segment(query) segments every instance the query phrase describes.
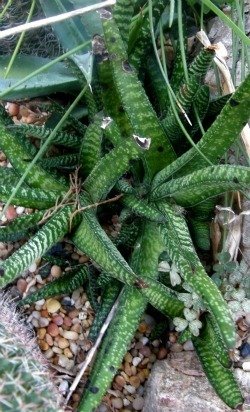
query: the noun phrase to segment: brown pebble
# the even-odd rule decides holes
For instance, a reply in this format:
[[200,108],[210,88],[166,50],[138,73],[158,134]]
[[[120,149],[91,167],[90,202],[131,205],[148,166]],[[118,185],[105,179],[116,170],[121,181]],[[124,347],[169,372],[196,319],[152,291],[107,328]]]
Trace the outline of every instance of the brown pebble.
[[140,365],[139,365],[141,368],[148,364],[149,360],[149,358],[144,358]]
[[79,263],[83,264],[84,263],[88,262],[89,261],[89,257],[85,256],[80,256],[79,261]]
[[51,276],[55,278],[59,278],[57,277],[61,276],[62,272],[61,268],[57,265],[53,265],[51,268]]
[[18,291],[22,293],[22,294],[26,291],[27,285],[27,283],[25,279],[21,278],[19,278],[17,282],[17,287]]
[[141,383],[143,383],[145,380],[146,379],[144,374],[143,370],[141,370],[139,371],[137,376],[139,377]]
[[14,206],[12,205],[8,206],[8,207],[5,213],[6,219],[10,221],[16,218],[17,216],[16,210]]
[[149,369],[148,368],[144,368],[143,370],[142,368],[142,371],[146,379],[147,379],[150,373]]
[[131,385],[137,389],[140,385],[141,384],[140,377],[137,375],[133,376],[131,376],[129,380]]
[[72,324],[72,320],[69,316],[65,316],[63,320],[63,324],[66,326],[70,327]]
[[50,313],[54,313],[58,311],[60,309],[61,305],[59,301],[55,299],[51,298],[49,299],[47,299],[46,303],[48,312]]
[[131,363],[133,358],[132,359],[132,355],[128,352],[127,352],[124,358],[125,361],[129,363]]
[[40,314],[41,312],[41,317],[43,317],[47,318],[48,317],[48,313],[47,309],[45,309],[41,310]]
[[118,374],[115,378],[115,382],[119,385],[118,386],[122,388],[126,383],[126,382],[123,376],[119,375]]
[[52,322],[48,325],[47,330],[48,334],[54,337],[58,335],[59,333],[59,329],[57,325],[54,323]]
[[164,347],[160,347],[159,351],[157,355],[157,359],[161,360],[162,359],[166,358],[168,352],[166,348]]
[[78,261],[80,257],[80,256],[75,252],[71,254],[71,258],[74,260]]
[[66,339],[62,337],[61,336],[58,340],[58,347],[62,349],[64,349],[68,347],[69,347],[69,341]]
[[65,348],[63,352],[66,357],[68,358],[72,358],[73,356],[73,354],[68,347],[66,348]]
[[149,357],[151,355],[151,351],[149,347],[147,346],[143,346],[143,347],[139,349],[139,353],[143,355],[145,357]]
[[48,343],[43,340],[41,340],[37,342],[39,343],[38,344],[41,350],[45,351],[49,349],[49,347]]
[[131,367],[129,363],[127,362],[125,362],[124,366],[124,370],[127,375],[130,376],[132,375]]
[[16,116],[18,116],[19,112],[20,109],[18,104],[14,103],[7,103],[6,107],[8,112],[11,117]]
[[45,339],[49,346],[53,346],[54,342],[52,336],[50,334],[46,333],[45,338]]
[[77,318],[79,314],[79,310],[75,309],[73,310],[68,313],[68,316],[72,319]]
[[131,366],[131,373],[132,375],[136,375],[137,374],[137,370],[136,366],[132,365]]
[[183,347],[182,345],[178,343],[174,343],[171,347],[170,345],[170,351],[174,352],[178,353],[176,352],[181,352],[183,351]]
[[57,326],[61,326],[64,322],[64,319],[59,315],[57,315],[53,317],[52,320]]
[[46,334],[46,329],[44,328],[39,328],[37,331],[37,335],[38,339],[42,339],[40,340],[44,339],[44,338]]
[[72,331],[79,333],[82,331],[82,327],[81,327],[80,323],[76,323],[78,324],[74,324],[71,328]]
[[121,398],[112,398],[111,402],[113,407],[114,408],[118,409],[122,409],[123,407],[123,402]]
[[138,331],[141,333],[145,333],[147,331],[148,327],[148,326],[145,322],[141,322],[138,328]]
[[171,334],[170,332],[169,337],[168,339],[170,343],[175,343],[177,340],[177,338],[176,334],[172,333]]

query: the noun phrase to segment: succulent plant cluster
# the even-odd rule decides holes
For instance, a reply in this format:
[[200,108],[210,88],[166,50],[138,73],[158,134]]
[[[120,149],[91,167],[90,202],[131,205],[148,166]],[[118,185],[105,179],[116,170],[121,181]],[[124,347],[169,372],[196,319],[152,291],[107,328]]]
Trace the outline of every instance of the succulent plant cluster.
[[[80,412],[89,412],[97,407],[115,375],[144,311],[149,303],[173,321],[183,341],[191,338],[206,373],[217,393],[232,408],[242,404],[243,399],[233,374],[228,353],[235,345],[235,328],[229,307],[216,284],[209,276],[199,258],[195,246],[205,249],[209,248],[209,229],[208,224],[216,197],[227,191],[244,191],[250,181],[250,172],[248,167],[219,164],[223,155],[236,140],[249,116],[250,92],[250,77],[246,78],[231,98],[211,101],[208,87],[204,83],[204,78],[214,59],[214,47],[203,48],[191,62],[185,72],[180,44],[176,43],[174,67],[168,79],[152,48],[151,37],[155,30],[165,31],[159,21],[169,1],[149,1],[149,13],[140,12],[140,1],[118,0],[112,10],[102,10],[99,16],[103,32],[93,38],[94,65],[92,87],[86,87],[86,82],[79,69],[72,62],[68,65],[79,79],[79,86],[87,89],[85,99],[88,110],[88,121],[86,125],[72,116],[63,130],[54,135],[53,145],[62,148],[62,154],[55,157],[48,155],[33,165],[19,189],[15,193],[11,203],[37,209],[32,215],[22,216],[0,230],[0,240],[6,242],[30,236],[26,243],[0,265],[0,288],[18,278],[37,258],[45,256],[49,249],[66,235],[70,237],[77,248],[89,256],[99,269],[97,274],[89,264],[80,266],[25,298],[22,303],[30,303],[42,298],[69,292],[86,282],[101,293],[101,302],[96,302],[96,318],[89,336],[94,341],[106,316],[118,297],[118,308],[101,345],[79,407]],[[4,203],[36,154],[36,149],[27,136],[46,138],[50,132],[48,128],[29,125],[11,126],[3,111],[0,120],[0,146],[13,167],[0,169],[0,198]],[[118,236],[109,235],[101,223],[114,213],[118,214],[121,226]],[[170,266],[166,276],[162,276],[159,264],[163,260]],[[196,114],[206,125],[206,130],[200,131]],[[58,105],[53,105],[57,116],[64,110]],[[183,125],[190,128],[189,134]]]

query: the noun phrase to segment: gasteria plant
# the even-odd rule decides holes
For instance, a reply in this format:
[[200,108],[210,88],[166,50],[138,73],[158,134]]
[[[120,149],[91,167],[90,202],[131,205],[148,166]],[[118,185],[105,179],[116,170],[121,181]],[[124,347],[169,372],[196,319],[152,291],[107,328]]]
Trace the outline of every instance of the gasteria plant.
[[[148,9],[138,11],[138,1],[118,0],[112,11],[101,10],[100,17],[103,33],[94,36],[93,43],[94,64],[92,94],[88,92],[86,99],[89,117],[88,127],[71,117],[70,123],[73,134],[66,130],[54,134],[53,144],[67,147],[70,152],[56,157],[47,157],[32,167],[20,188],[12,194],[12,203],[38,209],[34,214],[17,218],[14,222],[0,230],[0,240],[7,241],[25,237],[31,229],[37,231],[22,247],[1,264],[0,287],[14,280],[38,258],[42,256],[65,235],[71,236],[76,247],[88,255],[101,268],[95,284],[102,292],[101,304],[97,308],[96,319],[89,336],[95,340],[102,323],[118,296],[119,304],[96,358],[88,384],[84,392],[79,408],[80,412],[89,412],[97,407],[116,373],[147,304],[151,304],[165,315],[173,318],[177,329],[182,332],[182,341],[191,337],[209,380],[219,395],[232,409],[243,403],[243,399],[230,367],[228,352],[235,345],[235,331],[229,308],[216,285],[207,274],[196,252],[188,226],[190,222],[198,244],[207,246],[209,242],[206,219],[213,207],[210,201],[225,192],[235,190],[243,191],[250,181],[250,169],[242,166],[219,165],[221,158],[235,141],[249,117],[250,93],[249,75],[223,106],[215,120],[204,133],[198,132],[195,120],[192,131],[187,134],[183,123],[197,114],[204,118],[210,109],[209,90],[204,84],[204,77],[214,58],[214,46],[201,50],[185,71],[181,56],[183,52],[176,47],[176,62],[169,80],[158,60],[158,55],[153,54],[150,39],[158,27],[161,39],[164,32],[162,13],[169,10],[168,1],[148,1]],[[49,129],[35,126],[10,126],[3,112],[0,127],[1,138],[0,145],[14,169],[1,168],[1,201],[7,201],[9,194],[35,155],[32,143],[25,139],[25,134],[45,139]],[[93,277],[87,265],[56,280],[23,300],[22,304],[72,290]],[[120,215],[121,230],[117,238],[107,234],[101,224],[102,215],[107,215],[111,201]],[[158,265],[164,255],[171,266],[170,279],[171,287],[158,277]],[[79,84],[86,87],[85,79],[77,66],[68,65],[79,79]],[[66,175],[67,167],[76,166],[75,179]],[[193,146],[186,151],[186,135]],[[189,138],[193,131],[196,137],[196,144]],[[186,218],[183,212],[185,207],[188,213]],[[51,168],[58,170],[51,174]]]

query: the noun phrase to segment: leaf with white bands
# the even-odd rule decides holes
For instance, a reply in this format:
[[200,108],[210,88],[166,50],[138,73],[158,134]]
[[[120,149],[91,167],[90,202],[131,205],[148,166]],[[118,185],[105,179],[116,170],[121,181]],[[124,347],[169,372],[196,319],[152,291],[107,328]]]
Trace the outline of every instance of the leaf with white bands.
[[135,214],[141,217],[143,217],[149,220],[161,223],[165,223],[166,219],[159,210],[155,207],[153,203],[148,203],[147,200],[138,198],[134,195],[125,195],[122,199],[122,203],[128,208],[132,210]]
[[86,179],[83,184],[84,188],[89,194],[94,202],[98,201],[106,197],[119,178],[130,168],[130,162],[132,159],[136,159],[142,156],[143,152],[149,148],[150,143],[150,139],[141,138],[140,136],[132,135],[134,136],[125,140],[118,145],[100,160]]
[[69,206],[65,206],[53,216],[50,219],[39,231],[36,235],[35,235],[24,245],[2,263],[0,269],[1,276],[0,279],[0,288],[12,281],[31,265],[34,261],[46,253],[46,251],[63,237],[68,232],[70,219],[72,213],[73,207]]
[[20,239],[27,236],[29,234],[29,230],[35,228],[44,215],[45,211],[38,211],[31,214],[26,215],[22,215],[14,219],[15,220],[10,222],[5,226],[0,226],[0,242],[12,242]]
[[209,198],[219,195],[228,191],[245,190],[249,187],[250,181],[250,171],[249,167],[225,165],[215,166],[207,167],[189,174],[183,177],[164,183],[156,188],[151,195],[151,197],[154,201],[164,198],[173,198],[177,204],[186,207],[193,206]]
[[235,343],[235,326],[229,309],[219,290],[213,281],[208,277],[194,249],[186,223],[184,218],[176,213],[168,204],[160,204],[159,207],[161,211],[168,218],[168,222],[165,226],[161,225],[164,238],[167,249],[166,250],[173,262],[179,270],[184,279],[203,300],[209,310],[213,315],[217,322],[218,327],[225,344],[229,349],[234,347]]

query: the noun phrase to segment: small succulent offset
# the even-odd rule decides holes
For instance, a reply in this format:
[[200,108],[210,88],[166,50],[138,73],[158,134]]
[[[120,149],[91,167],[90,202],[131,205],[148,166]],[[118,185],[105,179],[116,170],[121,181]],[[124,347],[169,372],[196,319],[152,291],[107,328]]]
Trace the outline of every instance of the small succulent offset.
[[[214,47],[204,48],[191,63],[185,76],[180,47],[176,46],[176,57],[170,83],[179,105],[171,105],[171,96],[151,45],[152,21],[156,30],[161,16],[168,5],[165,1],[148,1],[150,14],[139,12],[137,1],[118,0],[111,11],[103,10],[99,16],[103,32],[93,39],[94,65],[92,91],[86,97],[89,121],[87,127],[74,118],[69,119],[73,134],[66,129],[56,135],[53,144],[72,150],[73,158],[68,152],[55,159],[48,157],[33,166],[21,187],[16,192],[12,203],[38,209],[34,214],[17,218],[11,226],[0,229],[0,241],[7,241],[28,236],[32,230],[36,232],[22,247],[1,264],[0,286],[4,288],[67,234],[78,249],[87,254],[100,269],[95,285],[101,290],[101,302],[96,307],[96,319],[89,335],[94,341],[107,314],[118,297],[119,303],[96,358],[78,410],[84,412],[93,411],[100,403],[119,367],[148,303],[173,320],[177,330],[183,333],[182,339],[192,339],[207,375],[218,394],[233,409],[244,402],[230,367],[228,352],[235,345],[235,329],[229,308],[217,286],[207,274],[196,252],[193,241],[201,246],[209,242],[207,222],[212,211],[210,199],[230,190],[243,190],[250,182],[250,169],[243,166],[218,165],[221,158],[238,136],[249,115],[250,93],[250,76],[245,79],[231,98],[219,107],[216,119],[212,123],[209,113],[214,102],[210,102],[209,90],[203,83],[204,77],[214,58]],[[24,134],[46,137],[46,127],[22,126],[10,129],[3,113],[0,120],[0,145],[13,167],[0,170],[0,200],[5,201],[34,156],[34,147]],[[95,276],[88,265],[84,265],[71,276],[67,274],[24,299],[23,303],[30,303],[35,300],[73,290],[84,282],[92,283]],[[190,147],[179,121],[181,113],[195,118],[196,107],[202,120],[207,115],[208,128],[204,133],[199,131],[195,122],[191,131],[198,142]],[[121,229],[117,237],[109,236],[101,224],[104,215],[109,216],[111,206],[120,215]],[[159,261],[164,251],[167,257],[169,277],[159,276]],[[82,88],[84,81],[77,67],[73,67]],[[78,173],[70,177],[68,171],[74,164]],[[184,207],[188,215],[182,213]]]

